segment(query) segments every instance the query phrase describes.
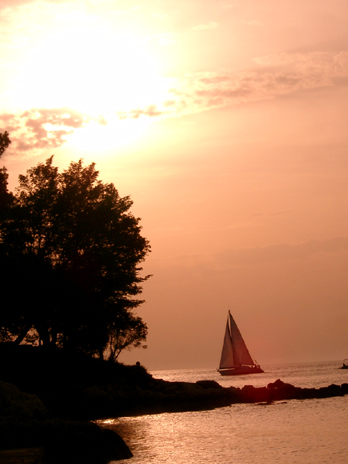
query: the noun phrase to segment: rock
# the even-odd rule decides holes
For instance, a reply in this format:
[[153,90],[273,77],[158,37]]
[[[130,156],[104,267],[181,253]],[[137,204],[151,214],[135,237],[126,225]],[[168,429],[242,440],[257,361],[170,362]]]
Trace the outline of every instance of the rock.
[[0,381],[0,418],[9,417],[13,420],[19,421],[36,420],[41,420],[48,417],[48,412],[47,410],[39,398],[35,395],[22,392],[15,386],[9,383]]
[[287,383],[285,383],[279,379],[278,378],[275,382],[271,383],[270,382],[267,386],[268,389],[291,389],[296,388],[292,385]]
[[40,446],[40,438],[42,430],[42,422],[47,419],[49,413],[39,398],[35,395],[22,392],[14,385],[0,381],[0,449],[13,448],[24,448]]
[[24,449],[4,450],[0,450],[0,460],[1,464],[44,464],[44,452],[43,448],[22,448]]
[[256,388],[254,386],[250,385],[246,385],[241,389],[240,394],[240,400],[243,402],[264,402],[264,401],[268,402],[269,400],[269,391],[266,387],[262,387]]
[[339,385],[332,384],[327,387],[323,387],[319,388],[320,396],[321,397],[326,397],[343,396],[344,394],[343,390],[342,389]]
[[49,418],[46,408],[36,395],[21,392],[16,386],[0,381],[0,447],[1,451],[0,458],[1,463],[38,463],[42,462],[43,449],[45,449],[45,464],[79,463],[103,464],[109,461],[129,458],[133,455],[123,440],[113,431],[99,428],[96,424],[89,422],[75,422]]
[[106,454],[110,460],[118,460],[131,458],[133,455],[130,450],[121,437],[110,429],[105,429],[102,431],[103,437],[102,441],[104,448],[104,454]]
[[341,386],[342,393],[345,395],[346,394],[348,394],[348,385],[347,383],[343,383]]
[[195,383],[203,388],[207,389],[208,388],[212,388],[219,389],[223,388],[218,382],[211,380],[200,380]]
[[105,464],[112,460],[128,459],[132,457],[132,453],[121,437],[111,430],[107,429],[100,429],[95,423],[81,422],[62,422],[58,424],[53,424],[47,434],[45,446],[45,464],[76,464]]

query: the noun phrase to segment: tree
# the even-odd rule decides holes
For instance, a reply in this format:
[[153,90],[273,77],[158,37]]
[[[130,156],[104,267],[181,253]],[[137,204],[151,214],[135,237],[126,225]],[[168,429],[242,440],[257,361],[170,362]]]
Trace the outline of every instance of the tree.
[[140,220],[130,213],[132,202],[128,196],[121,198],[113,184],[106,184],[100,181],[94,163],[84,167],[82,160],[73,163],[60,174],[51,157],[20,176],[13,203],[0,223],[0,240],[1,280],[15,282],[26,291],[12,297],[16,304],[7,303],[11,310],[3,310],[0,318],[3,338],[15,339],[19,343],[28,336],[44,345],[54,345],[100,355],[107,350],[111,359],[116,359],[120,351],[126,347],[140,345],[146,340],[147,330],[146,324],[132,313],[143,301],[136,298],[142,291],[141,285],[149,276],[141,277],[142,268],[138,266],[150,251],[150,244],[141,234]]
[[[0,216],[3,212],[11,202],[13,199],[12,195],[8,192],[7,188],[8,184],[8,176],[7,171],[5,167],[0,168]],[[11,143],[11,141],[9,138],[9,134],[5,131],[4,133],[0,133],[0,158]]]
[[0,133],[0,158],[11,143],[8,132],[5,131],[4,133]]
[[147,328],[139,317],[134,316],[128,312],[124,312],[117,315],[117,317],[113,320],[109,326],[108,353],[108,359],[111,361],[115,361],[123,350],[132,347],[137,347],[141,346],[142,342],[146,341],[147,332]]

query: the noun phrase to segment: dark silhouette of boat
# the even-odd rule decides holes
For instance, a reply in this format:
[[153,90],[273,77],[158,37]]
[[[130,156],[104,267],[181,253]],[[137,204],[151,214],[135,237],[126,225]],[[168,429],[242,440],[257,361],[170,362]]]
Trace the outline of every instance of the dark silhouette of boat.
[[348,369],[348,358],[346,359],[344,359],[343,362],[342,367],[341,365],[340,369]]
[[257,362],[253,360],[238,328],[229,310],[228,315],[220,363],[218,371],[222,376],[231,375],[241,375],[261,373],[264,372]]

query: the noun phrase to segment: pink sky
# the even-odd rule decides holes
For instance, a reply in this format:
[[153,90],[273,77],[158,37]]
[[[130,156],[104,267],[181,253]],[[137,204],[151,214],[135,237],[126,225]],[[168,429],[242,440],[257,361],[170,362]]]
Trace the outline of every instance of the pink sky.
[[137,312],[149,326],[148,349],[121,354],[120,362],[132,363],[138,360],[151,370],[191,367],[218,367],[227,313],[230,309],[254,357],[263,365],[276,362],[340,360],[348,356],[348,286],[346,282],[348,267],[348,133],[347,128],[348,100],[348,3],[344,0],[282,0],[180,1],[70,1],[0,0],[1,39],[0,44],[0,129],[9,131],[14,144],[3,160],[9,171],[12,189],[19,174],[55,153],[55,163],[63,169],[72,160],[96,161],[102,181],[114,183],[121,195],[130,195],[134,202],[133,213],[142,218],[143,233],[150,241],[153,251],[144,264],[144,271],[154,275],[144,286],[145,303]]

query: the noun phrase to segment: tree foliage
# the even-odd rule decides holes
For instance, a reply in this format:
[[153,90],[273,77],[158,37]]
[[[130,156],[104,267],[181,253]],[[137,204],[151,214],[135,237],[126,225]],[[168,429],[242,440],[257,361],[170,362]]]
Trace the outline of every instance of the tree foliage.
[[[140,220],[130,213],[132,202],[128,196],[122,198],[112,183],[108,184],[100,181],[94,163],[84,167],[82,160],[73,163],[61,174],[54,165],[52,157],[18,177],[19,183],[10,206],[0,220],[0,277],[3,283],[8,286],[6,304],[0,315],[0,337],[20,343],[24,338],[46,345],[54,345],[100,355],[107,353],[110,359],[116,359],[122,350],[131,346],[139,346],[146,340],[147,328],[142,319],[134,314],[134,310],[143,302],[136,297],[143,291],[141,285],[149,276],[142,277],[140,264],[150,251],[150,244],[141,234]],[[10,292],[14,282],[19,292]]]
[[5,131],[4,133],[0,133],[0,158],[11,143],[8,132]]
[[[7,171],[5,167],[0,168],[0,217],[11,202],[13,198],[11,194],[7,191],[8,180],[8,176]],[[10,137],[9,139],[9,134],[5,131],[4,133],[0,133],[0,158],[9,146],[11,142]]]

